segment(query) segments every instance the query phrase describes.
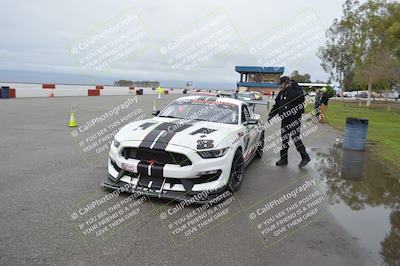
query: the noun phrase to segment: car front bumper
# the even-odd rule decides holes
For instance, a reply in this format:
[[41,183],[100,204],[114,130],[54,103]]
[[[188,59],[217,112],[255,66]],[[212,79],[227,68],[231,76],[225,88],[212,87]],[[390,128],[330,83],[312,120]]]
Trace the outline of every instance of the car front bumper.
[[215,199],[227,190],[226,186],[221,188],[220,189],[205,193],[204,192],[195,192],[191,191],[187,192],[183,192],[170,190],[154,190],[150,188],[145,188],[140,186],[128,185],[127,187],[127,183],[122,181],[117,181],[111,176],[109,174],[102,184],[102,186],[108,189],[115,190],[119,190],[123,192],[132,193],[138,193],[146,196],[158,198],[168,199],[176,201],[185,201],[191,204],[204,204],[209,202]]
[[[150,166],[147,172],[147,165],[143,166],[143,161],[132,159],[126,159],[120,154],[125,145],[118,148],[111,146],[108,161],[108,177],[103,184],[106,188],[117,189],[124,185],[130,185],[133,191],[140,192],[149,196],[182,200],[185,200],[201,193],[207,193],[206,200],[202,200],[197,203],[211,199],[220,193],[226,190],[231,168],[234,153],[231,151],[221,158],[207,159],[203,159],[194,151],[184,147],[171,145],[167,147],[169,152],[178,152],[188,157],[192,163],[191,165],[183,166],[175,164],[166,164],[161,169],[156,169],[156,165]],[[137,143],[127,143],[125,147],[135,147]]]

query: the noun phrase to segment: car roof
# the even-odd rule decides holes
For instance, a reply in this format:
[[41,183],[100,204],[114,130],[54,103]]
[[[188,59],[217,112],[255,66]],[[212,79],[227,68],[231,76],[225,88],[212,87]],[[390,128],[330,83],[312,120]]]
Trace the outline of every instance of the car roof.
[[196,100],[213,101],[220,103],[228,103],[232,104],[239,105],[243,104],[243,101],[231,98],[219,97],[208,96],[200,95],[196,95],[192,96],[188,96],[179,98],[176,100]]

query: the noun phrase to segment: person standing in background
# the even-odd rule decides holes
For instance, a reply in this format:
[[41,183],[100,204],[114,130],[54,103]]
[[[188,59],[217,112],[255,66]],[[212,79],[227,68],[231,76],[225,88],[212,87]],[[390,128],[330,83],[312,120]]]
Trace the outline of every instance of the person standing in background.
[[325,87],[323,88],[322,89],[322,94],[320,102],[321,102],[320,106],[320,110],[319,121],[321,123],[326,123],[326,115],[329,98],[327,92],[327,88]]
[[322,94],[320,90],[318,88],[316,91],[314,107],[315,117],[319,118],[320,114],[320,109]]

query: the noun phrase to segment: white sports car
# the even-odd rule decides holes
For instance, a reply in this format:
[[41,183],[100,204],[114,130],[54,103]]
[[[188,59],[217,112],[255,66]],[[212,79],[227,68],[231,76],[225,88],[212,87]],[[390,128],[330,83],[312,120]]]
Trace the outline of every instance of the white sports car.
[[235,99],[204,96],[191,96],[178,99],[172,102],[161,111],[153,111],[154,118],[135,122],[126,125],[117,133],[110,149],[108,161],[108,177],[103,184],[108,189],[118,189],[129,187],[129,192],[138,192],[150,196],[182,200],[190,200],[195,203],[204,203],[216,197],[227,190],[235,191],[239,189],[243,179],[244,168],[253,158],[262,156],[264,144],[264,132],[258,128],[260,116],[251,112],[246,103]]

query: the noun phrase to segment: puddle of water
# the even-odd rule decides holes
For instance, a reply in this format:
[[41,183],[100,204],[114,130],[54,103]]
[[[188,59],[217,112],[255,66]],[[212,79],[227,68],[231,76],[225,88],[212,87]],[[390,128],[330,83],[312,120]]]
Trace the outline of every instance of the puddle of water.
[[321,176],[332,213],[338,221],[350,234],[358,240],[361,246],[367,249],[380,264],[391,265],[400,265],[400,178],[395,176],[381,163],[376,159],[371,151],[362,152],[343,150],[342,144],[338,143],[328,150],[316,149],[317,158],[315,165]]

